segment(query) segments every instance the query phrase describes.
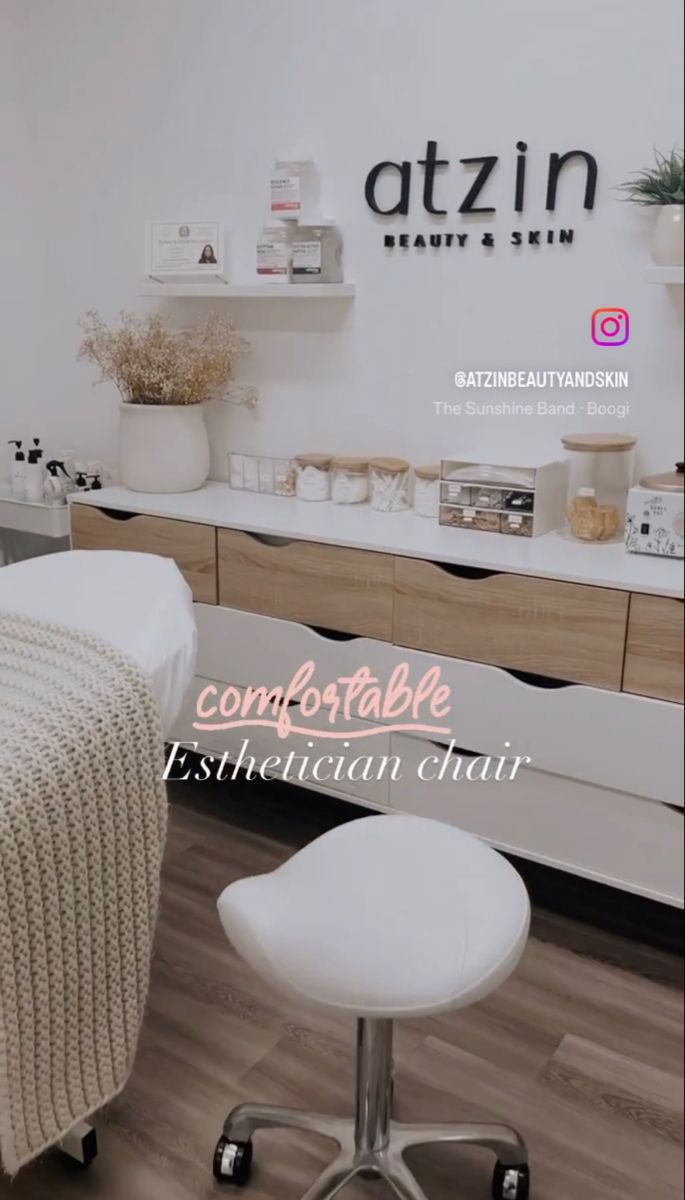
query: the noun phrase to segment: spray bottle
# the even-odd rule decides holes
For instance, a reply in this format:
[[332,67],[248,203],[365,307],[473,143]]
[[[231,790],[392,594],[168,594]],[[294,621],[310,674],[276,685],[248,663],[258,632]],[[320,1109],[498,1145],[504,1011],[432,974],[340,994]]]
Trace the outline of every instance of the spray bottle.
[[68,493],[71,489],[71,481],[63,463],[56,459],[46,463],[46,476],[44,480],[44,498],[47,503],[56,504],[64,504]]
[[14,458],[11,465],[10,479],[11,493],[15,499],[25,499],[25,474],[26,458],[22,448],[22,441],[14,439],[7,443],[16,447]]

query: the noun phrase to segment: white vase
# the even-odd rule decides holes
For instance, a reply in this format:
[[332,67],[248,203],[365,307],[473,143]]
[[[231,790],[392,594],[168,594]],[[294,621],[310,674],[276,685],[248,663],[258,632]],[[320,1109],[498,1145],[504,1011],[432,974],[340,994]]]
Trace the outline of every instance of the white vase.
[[177,405],[153,405],[122,403],[120,407],[119,448],[119,470],[121,484],[135,491],[153,493],[186,492],[200,488],[207,480],[210,463],[209,443],[201,404]]
[[684,236],[683,205],[674,204],[660,207],[652,239],[652,256],[656,264],[660,266],[682,266],[685,261],[685,249]]

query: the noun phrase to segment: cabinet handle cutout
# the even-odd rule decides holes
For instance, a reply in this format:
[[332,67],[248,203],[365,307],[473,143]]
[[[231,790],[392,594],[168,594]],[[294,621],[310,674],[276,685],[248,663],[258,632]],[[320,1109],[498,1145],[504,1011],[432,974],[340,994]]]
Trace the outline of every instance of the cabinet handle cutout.
[[359,639],[361,635],[358,635],[342,631],[312,625],[306,626],[318,636],[328,640],[342,642],[354,641]]
[[544,690],[559,690],[571,687],[580,686],[570,681],[562,680],[513,669],[510,669],[505,672],[519,681],[529,686]]
[[449,564],[441,562],[432,561],[432,565],[443,572],[456,577],[472,581],[477,581],[499,576],[504,574],[504,572],[455,564]]
[[[451,750],[451,754],[455,757],[469,758],[473,759],[481,757],[481,753],[474,750],[462,747],[454,746]],[[430,739],[429,744],[439,750],[446,751],[449,747],[449,743],[440,742]]]
[[100,512],[109,519],[120,521],[127,521],[141,515],[138,513],[113,509],[105,507],[97,507],[96,511]]
[[247,531],[240,531],[247,537],[263,545],[276,548],[284,547],[293,544],[293,539],[271,535]]

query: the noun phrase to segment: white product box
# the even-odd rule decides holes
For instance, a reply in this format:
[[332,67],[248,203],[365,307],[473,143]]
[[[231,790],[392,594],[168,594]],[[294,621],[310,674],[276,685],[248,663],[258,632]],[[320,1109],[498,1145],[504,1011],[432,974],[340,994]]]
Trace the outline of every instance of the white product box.
[[683,493],[660,491],[637,485],[629,491],[626,518],[626,549],[631,552],[680,558],[684,558],[685,536],[685,518]]
[[310,218],[314,221],[320,214],[320,178],[317,166],[312,160],[281,160],[275,164],[271,174],[270,185],[270,206],[271,216],[298,221]]
[[146,223],[146,243],[145,272],[148,277],[161,282],[168,281],[193,283],[206,279],[225,280],[225,253],[223,224],[218,221],[153,220]]
[[[516,463],[499,460],[483,461],[479,459],[456,455],[441,461],[441,524],[459,527],[458,514],[451,514],[449,509],[463,507],[455,495],[455,484],[462,484],[467,506],[489,514],[499,513],[503,519],[500,523],[500,532],[511,535],[538,536],[560,528],[564,523],[568,469],[565,461],[537,460],[533,454]],[[512,529],[507,528],[509,517],[524,517],[522,523],[512,522]],[[479,506],[478,493],[483,493],[488,503]],[[498,492],[500,499],[497,507],[494,502]]]

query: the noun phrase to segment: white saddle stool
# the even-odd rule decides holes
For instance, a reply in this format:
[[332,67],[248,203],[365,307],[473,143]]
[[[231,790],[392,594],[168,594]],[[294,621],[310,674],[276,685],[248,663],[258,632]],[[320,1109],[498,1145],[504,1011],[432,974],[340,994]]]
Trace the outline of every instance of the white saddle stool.
[[225,889],[217,904],[226,936],[259,976],[288,996],[358,1020],[357,1117],[348,1120],[265,1105],[241,1105],[229,1115],[215,1153],[215,1178],[241,1186],[248,1182],[252,1160],[252,1136],[258,1129],[291,1128],[321,1134],[339,1143],[339,1154],[302,1200],[330,1200],[358,1173],[383,1178],[402,1200],[428,1200],[403,1158],[409,1148],[437,1142],[484,1146],[498,1156],[493,1182],[494,1200],[526,1200],[530,1186],[527,1149],[519,1134],[508,1126],[483,1124],[409,1125],[393,1121],[393,1021],[450,1011],[475,1003],[499,987],[516,967],[526,944],[530,919],[529,899],[521,878],[505,859],[468,833],[435,821],[399,815],[359,819],[335,829],[305,848],[273,873],[242,880]]

